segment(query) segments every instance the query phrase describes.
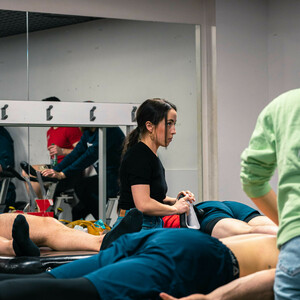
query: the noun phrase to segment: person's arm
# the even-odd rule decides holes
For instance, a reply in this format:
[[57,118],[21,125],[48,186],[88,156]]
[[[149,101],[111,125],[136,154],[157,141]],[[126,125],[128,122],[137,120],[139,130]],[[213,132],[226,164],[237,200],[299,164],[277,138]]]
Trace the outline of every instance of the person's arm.
[[77,143],[72,144],[73,148],[62,148],[56,145],[50,145],[48,148],[49,154],[52,158],[53,155],[57,155],[66,156],[72,152],[78,143],[79,141],[75,142]]
[[66,178],[66,176],[61,170],[60,172],[56,171],[53,169],[45,169],[41,171],[42,176],[46,177],[55,178],[61,180]]
[[241,172],[240,174],[243,190],[256,205],[265,214],[278,225],[277,200],[276,195],[269,182],[272,177],[277,166],[277,158],[275,138],[274,127],[272,116],[272,111],[268,107],[259,115],[255,129],[250,140],[249,145],[243,152],[241,156]]
[[[77,145],[70,154],[65,157],[61,162],[52,169],[46,169],[41,172],[42,176],[54,178],[56,178],[60,180],[66,178],[68,174],[65,174],[65,170],[71,169],[75,163],[75,167],[77,167],[77,162],[80,162],[83,156],[85,156],[87,153],[86,140],[83,135],[83,137],[82,138]],[[83,166],[81,170],[85,170]],[[74,170],[77,171],[77,169]]]
[[49,139],[48,142],[48,150],[51,158],[55,155],[62,156],[66,156],[71,153],[81,139],[82,135],[82,131],[77,127],[60,127],[58,133],[56,131],[52,131],[51,136],[58,135],[59,133],[61,140],[57,140],[57,145],[54,141],[54,144],[49,145]]
[[259,197],[255,198],[251,198],[251,199],[254,203],[262,212],[264,214],[271,219],[274,223],[278,225],[279,224],[278,219],[277,199],[276,193],[275,193],[273,189],[271,189],[266,195]]
[[86,146],[89,141],[88,134],[83,134],[82,138],[73,151],[68,155],[56,166],[52,169],[42,171],[42,175],[45,176],[55,177],[61,179],[66,177],[70,177],[75,173],[73,172],[78,172],[82,171],[86,168],[95,163],[98,159],[98,131],[96,134],[90,142],[93,144],[89,147]]
[[[88,167],[93,164],[97,162],[99,157],[98,143],[87,148],[85,152],[68,166],[61,170],[64,174],[65,172],[66,177],[70,177],[75,172],[83,171]],[[65,158],[65,159],[73,154],[73,153],[76,148]]]
[[164,204],[170,205],[174,205],[178,199],[176,198],[171,197],[167,196],[165,196],[167,197],[163,200]]
[[138,185],[132,185],[131,188],[132,194],[136,208],[145,214],[153,216],[163,216],[177,214],[186,213],[189,209],[188,200],[188,196],[186,196],[177,201],[174,205],[168,205],[161,203],[150,197],[150,185],[136,184]]
[[55,166],[54,170],[58,172],[62,171],[71,165],[75,162],[85,153],[87,149],[86,145],[87,141],[84,135],[83,135],[81,140],[78,143],[71,153],[66,156],[59,164]]
[[[248,300],[273,300],[274,298],[273,287],[275,275],[275,269],[270,269],[251,274],[247,276],[237,279],[225,285],[218,288],[212,292],[207,295],[197,294],[191,295],[187,297],[181,298],[179,300],[241,300],[239,299]],[[177,299],[165,293],[160,294],[161,299],[166,300],[175,300]]]

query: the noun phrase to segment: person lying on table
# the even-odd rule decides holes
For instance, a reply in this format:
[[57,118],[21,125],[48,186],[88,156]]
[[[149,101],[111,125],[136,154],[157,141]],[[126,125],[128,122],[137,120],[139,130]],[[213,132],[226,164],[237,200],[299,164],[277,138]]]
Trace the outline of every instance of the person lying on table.
[[123,234],[140,231],[142,222],[142,214],[136,210],[132,210],[120,224],[113,229],[101,235],[94,235],[78,230],[66,226],[54,218],[50,217],[43,217],[26,214],[8,213],[0,214],[0,255],[11,256],[40,256],[40,251],[38,246],[47,246],[54,250],[67,251],[97,251],[102,250],[107,247],[116,239]]
[[[222,238],[239,234],[258,233],[263,233],[276,235],[279,227],[267,217],[263,215],[257,210],[245,204],[234,201],[205,201],[195,205],[198,210],[201,211],[200,217],[198,219],[201,231],[217,238]],[[163,219],[165,228],[180,228],[180,219],[178,215],[173,215],[171,216],[165,216]]]
[[[66,264],[56,268],[49,272],[33,275],[0,274],[0,299],[5,299],[35,298],[42,294],[44,300],[52,299],[63,300],[67,297],[71,299],[99,299],[103,300],[120,299],[159,299],[159,293],[164,292],[177,297],[182,297],[197,293],[206,294],[241,277],[264,270],[275,268],[278,256],[278,251],[276,247],[276,239],[275,235],[257,234],[241,235],[222,239],[221,241],[197,230],[183,228],[177,229],[163,229],[142,230],[141,232],[124,235],[111,244],[108,248],[91,257]],[[266,285],[263,281],[258,281],[257,286],[261,288]],[[18,289],[12,288],[18,285]]]

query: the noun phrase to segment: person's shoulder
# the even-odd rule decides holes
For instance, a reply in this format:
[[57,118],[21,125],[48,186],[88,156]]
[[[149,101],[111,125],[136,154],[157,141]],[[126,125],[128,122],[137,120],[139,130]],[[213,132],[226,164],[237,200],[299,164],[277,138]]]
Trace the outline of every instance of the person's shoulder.
[[81,138],[81,140],[82,142],[89,139],[90,135],[88,130],[84,130],[86,131],[83,131]]
[[128,159],[129,158],[134,157],[141,152],[139,144],[141,143],[138,143],[134,145],[128,149],[124,155],[124,160]]
[[144,143],[140,142],[136,144],[129,149],[124,156],[124,160],[132,161],[136,164],[149,162],[150,164],[152,161],[152,156],[150,152],[151,151]]
[[84,141],[86,141],[92,145],[94,147],[98,147],[99,139],[99,134],[98,129],[94,130],[88,130],[84,131],[84,133],[82,137]]
[[5,135],[9,134],[7,130],[7,129],[2,126],[0,126],[0,134],[2,135],[6,134]]
[[2,126],[0,126],[0,135],[1,137],[6,139],[12,142],[12,138],[8,130]]
[[266,108],[270,110],[278,108],[289,107],[297,108],[300,107],[300,89],[294,89],[287,91],[279,95],[275,98],[268,104]]
[[279,95],[266,105],[264,109],[263,109],[260,114],[258,118],[267,120],[272,119],[276,119],[289,118],[289,117],[291,113],[299,115],[300,111],[300,89],[294,89],[285,92]]
[[132,148],[128,149],[134,153],[147,153],[148,151],[148,147],[142,142],[138,142],[138,143],[131,147]]
[[51,128],[48,128],[47,133],[48,134],[52,132],[53,131],[54,131],[53,127],[49,127]]

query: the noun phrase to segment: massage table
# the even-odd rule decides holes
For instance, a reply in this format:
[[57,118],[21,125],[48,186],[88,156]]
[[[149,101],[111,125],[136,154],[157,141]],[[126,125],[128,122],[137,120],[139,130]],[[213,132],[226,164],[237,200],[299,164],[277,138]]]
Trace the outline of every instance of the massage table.
[[0,273],[21,274],[35,274],[50,270],[61,265],[80,259],[86,258],[96,254],[99,252],[87,251],[55,251],[47,247],[40,247],[41,255],[38,257],[18,257],[0,256]]

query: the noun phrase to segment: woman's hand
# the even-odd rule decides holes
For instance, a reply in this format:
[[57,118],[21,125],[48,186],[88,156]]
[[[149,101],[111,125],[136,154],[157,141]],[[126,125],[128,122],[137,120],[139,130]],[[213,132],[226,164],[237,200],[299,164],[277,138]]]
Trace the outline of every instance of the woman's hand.
[[60,180],[66,178],[65,174],[62,172],[58,172],[52,169],[46,169],[41,172],[42,176],[54,178],[56,178]]
[[181,214],[190,212],[189,211],[189,203],[186,199],[186,197],[179,199],[173,206],[175,209],[176,207],[176,214]]
[[178,194],[177,199],[178,199],[183,195],[185,200],[190,202],[191,203],[195,202],[195,197],[193,193],[188,190],[184,191],[182,191]]
[[190,207],[189,203],[191,203],[195,202],[195,199],[194,194],[187,190],[186,191],[182,191],[178,194],[177,199],[178,199],[173,206],[174,207],[177,209],[177,213],[176,214],[188,213],[189,211],[189,207]]
[[198,294],[194,294],[186,297],[180,298],[176,298],[169,295],[165,293],[160,293],[160,295],[161,299],[166,300],[206,300],[209,298],[204,295]]

